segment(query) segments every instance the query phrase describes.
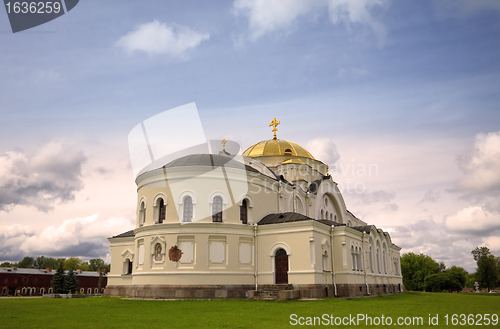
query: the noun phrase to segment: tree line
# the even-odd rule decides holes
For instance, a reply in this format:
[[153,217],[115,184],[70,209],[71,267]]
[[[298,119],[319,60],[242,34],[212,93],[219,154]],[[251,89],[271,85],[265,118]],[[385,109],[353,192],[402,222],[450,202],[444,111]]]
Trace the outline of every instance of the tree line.
[[423,254],[408,253],[401,256],[401,269],[403,277],[403,282],[407,290],[414,291],[443,292],[441,291],[460,291],[466,286],[470,288],[474,288],[474,282],[478,282],[480,287],[490,290],[493,288],[500,286],[500,257],[493,256],[487,247],[478,247],[470,252],[477,264],[477,272],[469,274],[464,268],[453,266],[447,269],[443,262],[438,263],[430,257]]
[[0,267],[8,267],[29,268],[40,269],[51,268],[55,269],[59,267],[60,264],[62,264],[64,270],[68,271],[72,270],[74,271],[78,269],[85,271],[97,271],[100,269],[104,269],[109,272],[110,268],[110,264],[105,264],[104,260],[97,258],[91,259],[87,262],[75,257],[65,258],[58,258],[46,257],[42,255],[36,258],[26,256],[20,261],[16,263],[4,262],[0,264]]

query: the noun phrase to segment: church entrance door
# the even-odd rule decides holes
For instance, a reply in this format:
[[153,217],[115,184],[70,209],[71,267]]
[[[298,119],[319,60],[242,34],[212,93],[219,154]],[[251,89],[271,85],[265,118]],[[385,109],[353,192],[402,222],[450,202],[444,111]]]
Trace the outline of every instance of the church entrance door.
[[275,260],[275,283],[278,284],[288,284],[288,256],[285,250],[284,249],[280,249],[276,251]]

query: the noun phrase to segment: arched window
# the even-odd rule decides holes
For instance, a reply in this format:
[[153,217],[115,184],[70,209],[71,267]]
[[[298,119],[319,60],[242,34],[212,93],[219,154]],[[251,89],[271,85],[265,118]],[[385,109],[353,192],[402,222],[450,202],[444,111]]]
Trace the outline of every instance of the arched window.
[[247,202],[245,198],[242,202],[242,204],[240,207],[240,219],[243,225],[248,223],[248,211]]
[[361,271],[363,270],[362,263],[362,250],[360,246],[357,253],[357,270]]
[[193,217],[193,205],[191,196],[187,196],[184,198],[183,205],[183,222],[191,222]]
[[328,211],[326,211],[325,218],[327,221],[329,216],[329,215]]
[[143,226],[145,222],[145,217],[146,213],[145,204],[144,202],[141,202],[139,213],[139,226]]
[[101,288],[101,294],[104,294],[104,290],[105,292],[104,288]]
[[160,198],[159,202],[158,217],[158,223],[163,223],[165,219],[166,211],[166,206],[165,206],[163,198]]
[[98,288],[95,288],[94,290],[94,294],[98,294],[99,292]]
[[124,263],[123,273],[126,274],[132,274],[133,263],[127,258]]
[[44,294],[45,290],[44,288],[41,288],[40,292],[42,296]]
[[330,215],[330,220],[333,221],[333,217],[331,212]]
[[373,274],[374,271],[373,267],[372,252],[372,248],[370,245],[369,251],[370,265],[370,269]]
[[380,261],[379,248],[377,247],[376,255],[377,261],[377,269],[379,274],[381,273],[380,268]]
[[350,226],[351,228],[352,224],[351,220],[348,220],[347,225],[349,228]]
[[383,251],[383,261],[384,273],[387,274],[386,260],[386,256],[385,249]]
[[81,288],[80,291],[81,294],[83,294],[85,290],[83,289],[85,288]]
[[328,271],[329,269],[328,263],[329,265],[328,258],[328,252],[325,250],[323,253],[322,257],[322,261],[323,271]]
[[337,221],[337,215],[335,213],[334,217],[334,221]]
[[324,213],[322,208],[321,212],[320,219],[323,219]]
[[51,288],[49,288],[49,294],[52,294],[53,293],[53,289]]
[[5,286],[2,290],[2,295],[5,295],[3,296],[7,295],[7,289]]
[[216,196],[213,198],[212,211],[212,218],[213,222],[222,222],[222,206],[223,202],[221,197],[220,196]]
[[91,288],[88,288],[87,290],[87,294],[91,294],[92,292]]
[[351,246],[351,250],[352,262],[352,270],[354,271],[356,268],[356,258],[354,246]]

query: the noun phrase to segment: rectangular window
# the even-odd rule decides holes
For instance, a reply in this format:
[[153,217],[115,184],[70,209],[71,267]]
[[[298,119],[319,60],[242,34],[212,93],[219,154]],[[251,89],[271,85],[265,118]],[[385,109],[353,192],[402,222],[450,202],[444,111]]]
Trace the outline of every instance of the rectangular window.
[[145,252],[144,245],[144,240],[141,240],[137,243],[139,243],[138,248],[138,265],[143,265],[144,263],[144,250]]
[[184,266],[190,267],[194,265],[195,261],[195,237],[191,235],[189,236],[178,236],[177,245],[178,243],[178,248],[182,251],[182,255],[179,262],[181,265],[184,264]]
[[253,239],[251,238],[245,238],[241,237],[239,240],[239,258],[240,264],[250,265],[252,262],[252,251]]
[[223,265],[227,261],[226,252],[226,236],[209,236],[209,260],[210,264],[217,265]]

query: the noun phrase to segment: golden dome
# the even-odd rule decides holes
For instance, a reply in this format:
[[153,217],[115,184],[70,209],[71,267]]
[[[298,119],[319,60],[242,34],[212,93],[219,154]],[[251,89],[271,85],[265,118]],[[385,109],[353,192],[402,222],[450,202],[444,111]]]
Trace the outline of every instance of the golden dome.
[[299,145],[290,141],[275,139],[270,140],[262,141],[256,144],[251,146],[244,151],[242,155],[248,157],[252,158],[268,156],[295,156],[308,158],[315,159],[308,151]]

